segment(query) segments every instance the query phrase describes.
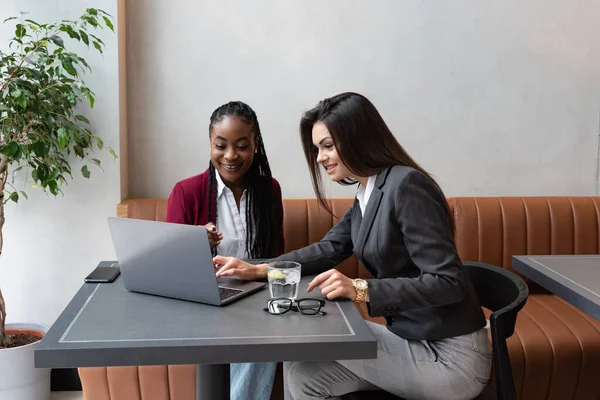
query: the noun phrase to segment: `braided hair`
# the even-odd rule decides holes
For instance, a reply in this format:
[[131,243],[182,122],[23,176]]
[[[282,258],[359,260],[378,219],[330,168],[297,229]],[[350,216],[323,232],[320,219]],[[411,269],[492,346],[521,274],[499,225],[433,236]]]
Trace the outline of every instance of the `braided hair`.
[[[257,151],[254,157],[252,164],[246,174],[246,180],[248,184],[246,191],[246,251],[251,258],[267,258],[276,256],[278,235],[277,230],[281,223],[275,210],[275,199],[272,176],[256,114],[251,107],[241,101],[233,101],[221,106],[214,111],[210,117],[209,132],[209,137],[214,125],[220,122],[227,117],[238,117],[251,126],[258,143]],[[209,161],[210,180],[208,193],[209,221],[217,222],[217,187],[216,172],[213,163]]]

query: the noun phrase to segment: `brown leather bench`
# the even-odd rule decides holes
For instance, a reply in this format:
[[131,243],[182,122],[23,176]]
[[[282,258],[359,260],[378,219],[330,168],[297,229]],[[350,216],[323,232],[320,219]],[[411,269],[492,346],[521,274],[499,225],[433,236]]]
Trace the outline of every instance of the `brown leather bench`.
[[[600,197],[589,198],[449,198],[457,228],[456,243],[463,260],[480,261],[511,269],[511,256],[522,254],[598,254],[600,247]],[[600,399],[600,387],[595,380],[600,362],[600,323],[555,296],[548,293],[529,281],[531,291],[530,298],[518,318],[515,334],[508,341],[516,388],[519,398],[524,400],[551,399]],[[186,366],[174,366],[83,368],[79,370],[86,400],[143,400],[154,399],[191,400],[195,398],[195,374],[194,365]],[[320,209],[315,199],[284,199],[284,235],[288,252],[321,239],[337,220]],[[165,221],[167,199],[131,199],[117,205],[117,216],[124,217]],[[370,277],[358,263],[355,256],[340,264],[339,269],[351,277]],[[353,199],[333,199],[332,204],[335,215],[341,216],[352,204]],[[281,373],[278,374],[272,399],[282,399]],[[361,308],[361,315],[370,320],[365,309]],[[375,318],[376,322],[384,323],[383,318]]]
[[[457,229],[455,239],[462,260],[486,262],[513,271],[511,259],[512,255],[561,254],[600,254],[600,197],[487,197],[483,198],[463,197],[449,199]],[[600,363],[600,322],[526,279],[530,289],[530,294],[525,306],[518,316],[515,333],[508,341],[515,386],[520,399],[526,400],[549,399],[600,399],[600,387],[598,382]]]

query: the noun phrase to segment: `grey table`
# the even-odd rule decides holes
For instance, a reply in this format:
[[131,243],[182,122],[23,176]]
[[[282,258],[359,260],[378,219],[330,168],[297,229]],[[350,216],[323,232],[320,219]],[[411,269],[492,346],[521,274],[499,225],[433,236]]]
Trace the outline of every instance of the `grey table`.
[[[267,288],[224,307],[218,307],[126,291],[120,277],[111,284],[84,284],[53,325],[35,350],[35,366],[41,368],[58,368],[182,364],[197,364],[197,399],[228,399],[230,390],[229,363],[376,358],[376,340],[351,301],[327,302],[323,309],[328,314],[324,316],[306,316],[292,311],[276,317],[263,310],[270,295]],[[306,277],[302,281],[299,297],[323,298],[317,290],[305,295],[301,292],[310,278]]]
[[537,256],[513,256],[513,268],[571,304],[600,321],[600,255],[554,255],[550,256],[544,255]]

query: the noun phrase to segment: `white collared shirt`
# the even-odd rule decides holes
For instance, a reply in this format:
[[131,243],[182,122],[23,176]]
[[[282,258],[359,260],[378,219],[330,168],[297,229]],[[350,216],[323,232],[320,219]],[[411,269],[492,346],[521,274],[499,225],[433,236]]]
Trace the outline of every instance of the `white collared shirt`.
[[218,172],[216,172],[217,190],[217,214],[216,221],[217,231],[222,233],[223,237],[222,241],[217,247],[217,254],[225,256],[232,256],[238,258],[250,258],[246,250],[246,229],[247,223],[246,219],[247,197],[247,190],[244,190],[240,202],[240,208],[238,210],[233,193],[223,182]]
[[361,215],[364,216],[367,204],[374,188],[375,182],[377,175],[373,175],[368,178],[366,187],[363,187],[360,183],[357,190],[356,195],[357,201],[358,200],[361,211]]

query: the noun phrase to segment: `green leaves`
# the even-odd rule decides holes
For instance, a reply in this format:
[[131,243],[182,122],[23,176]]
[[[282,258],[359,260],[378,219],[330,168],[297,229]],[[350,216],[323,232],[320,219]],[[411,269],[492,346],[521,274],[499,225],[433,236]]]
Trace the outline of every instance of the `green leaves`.
[[15,103],[22,107],[24,110],[27,106],[27,98],[25,97],[23,92],[19,89],[16,89],[10,92],[10,96],[14,99]]
[[15,32],[15,36],[19,38],[21,38],[25,36],[26,35],[26,31],[25,27],[21,24],[17,24],[16,27]]
[[50,151],[50,146],[46,143],[39,141],[41,142],[36,142],[31,144],[30,147],[31,151],[39,158],[42,158],[47,157]]
[[114,27],[110,19],[105,16],[104,15],[103,19],[106,25],[109,29],[114,32]]
[[99,137],[98,136],[94,136],[95,141],[96,139],[97,145],[99,150],[102,150],[104,146],[104,144],[103,140]]
[[64,128],[59,128],[57,132],[58,133],[59,145],[61,149],[65,149],[68,145],[69,139],[69,137],[67,133]]
[[23,96],[19,96],[16,100],[17,104],[19,104],[24,110],[27,106],[27,102],[28,104],[27,98]]
[[85,156],[84,150],[81,146],[77,145],[76,144],[73,148],[74,151],[76,155],[82,159],[86,157]]
[[106,29],[114,31],[114,21],[110,15],[99,9],[88,8],[78,20],[65,20],[51,24],[44,24],[22,17],[9,17],[3,22],[14,24],[14,37],[10,39],[7,46],[0,44],[7,51],[0,52],[0,174],[11,174],[2,188],[5,202],[27,198],[26,192],[15,187],[28,181],[31,187],[39,187],[54,195],[58,195],[67,177],[73,178],[71,164],[76,158],[83,177],[88,179],[91,175],[90,165],[101,168],[101,158],[93,153],[107,149],[112,156],[117,158],[115,151],[104,144],[103,140],[93,132],[90,120],[85,112],[78,112],[82,101],[88,103],[93,108],[95,104],[95,93],[84,83],[83,76],[92,70],[83,56],[70,51],[72,42],[80,42],[86,45],[91,52],[103,52],[105,45],[97,32]]
[[56,180],[58,177],[60,173],[59,169],[56,169],[56,168],[51,171],[49,177],[48,175],[48,179],[49,181],[53,180]]
[[20,147],[17,142],[11,141],[1,147],[0,152],[2,154],[8,157],[12,158],[16,155],[20,148]]
[[15,161],[13,160],[18,160],[22,157],[23,153],[23,149],[21,145],[13,141],[11,141],[1,146],[0,153],[5,156],[10,160]]
[[75,77],[77,76],[77,71],[73,65],[71,59],[67,58],[66,57],[62,63],[63,68],[71,75]]
[[65,27],[61,27],[61,30],[67,33],[69,37],[73,39],[80,40],[80,35],[73,27],[69,26]]
[[87,34],[84,30],[80,30],[79,33],[82,42],[83,41],[88,47],[89,45],[89,38]]
[[59,36],[55,35],[47,38],[57,46],[64,48],[64,42],[62,38]]
[[81,168],[81,172],[83,176],[87,179],[91,176],[90,172],[88,168],[87,165],[85,165]]
[[87,118],[82,115],[75,115],[75,118],[80,121],[84,122],[89,125],[90,123],[90,122]]
[[83,95],[89,102],[90,108],[93,108],[95,103],[95,98],[93,92],[86,87],[81,87],[81,89],[80,90]]

